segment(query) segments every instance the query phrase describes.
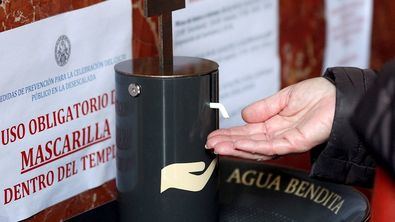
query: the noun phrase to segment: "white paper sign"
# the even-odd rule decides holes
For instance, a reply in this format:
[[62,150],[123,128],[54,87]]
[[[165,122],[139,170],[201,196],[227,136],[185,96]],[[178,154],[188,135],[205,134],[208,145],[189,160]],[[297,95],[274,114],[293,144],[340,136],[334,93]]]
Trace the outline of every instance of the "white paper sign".
[[231,118],[227,120],[222,120],[221,127],[226,127],[243,124],[240,112],[246,105],[270,95],[278,91],[280,84],[280,77],[278,49],[278,0],[189,0],[186,9],[175,12],[173,22],[175,55],[182,56],[193,56],[211,59],[219,63],[220,67],[220,101],[229,111]]
[[131,57],[131,6],[129,0],[110,0],[90,7],[56,16],[0,34],[0,115],[0,221],[14,221],[24,219],[48,207],[78,194],[86,190],[99,186],[115,177],[115,155],[114,90],[115,86],[113,65]]
[[326,8],[325,11],[327,23],[326,33],[326,47],[324,63],[324,72],[327,67],[340,66],[352,66],[362,68],[369,68],[371,40],[372,14],[373,8],[373,0],[326,0],[325,3]]

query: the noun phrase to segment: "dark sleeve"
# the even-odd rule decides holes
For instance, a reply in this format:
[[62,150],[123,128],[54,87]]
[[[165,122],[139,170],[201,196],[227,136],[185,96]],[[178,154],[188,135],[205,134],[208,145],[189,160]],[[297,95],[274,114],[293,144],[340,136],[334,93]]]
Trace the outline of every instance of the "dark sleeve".
[[380,165],[387,169],[395,177],[395,61],[392,61],[384,66],[380,72],[379,71],[377,82],[374,87],[370,88],[361,103],[357,106],[356,111],[351,120],[352,123],[358,133],[367,145],[370,151]]
[[368,89],[374,82],[376,78],[375,72],[371,70],[346,67],[328,68],[324,76],[336,85],[336,104],[334,120],[331,133],[328,142],[318,147],[313,149],[312,153],[313,161],[313,166],[311,172],[312,177],[345,184],[349,184],[365,186],[371,186],[373,182],[375,164],[372,158],[369,154],[356,133],[353,129],[350,123],[350,118],[361,97],[365,95]]

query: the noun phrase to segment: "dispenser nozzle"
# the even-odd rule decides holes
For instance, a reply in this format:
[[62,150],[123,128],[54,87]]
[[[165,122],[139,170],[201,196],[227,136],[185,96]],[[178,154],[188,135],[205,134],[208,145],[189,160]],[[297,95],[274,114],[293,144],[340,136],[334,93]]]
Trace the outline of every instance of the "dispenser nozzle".
[[230,118],[230,117],[225,107],[225,106],[220,103],[211,103],[209,104],[211,109],[218,109],[223,117],[223,118],[227,119]]

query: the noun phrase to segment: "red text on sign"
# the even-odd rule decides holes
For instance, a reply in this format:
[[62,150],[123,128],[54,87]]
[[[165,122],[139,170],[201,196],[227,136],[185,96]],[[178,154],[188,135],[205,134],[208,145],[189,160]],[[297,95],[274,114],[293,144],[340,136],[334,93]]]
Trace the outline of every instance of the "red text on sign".
[[59,182],[72,176],[77,174],[78,172],[78,171],[76,167],[76,162],[75,160],[73,161],[68,163],[63,166],[58,167],[58,182]]
[[82,158],[81,156],[81,160],[83,165],[83,170],[85,170],[96,167],[102,164],[104,164],[113,159],[115,159],[116,155],[115,154],[115,144],[104,149],[102,149],[96,152],[85,155]]
[[21,124],[13,126],[7,129],[1,131],[1,144],[4,145],[15,142],[15,141],[23,139],[26,133],[25,125],[22,122]]
[[4,205],[6,205],[13,201],[16,201],[20,199],[40,191],[44,189],[53,185],[55,177],[53,171],[51,170],[45,174],[41,174],[33,178],[23,182],[17,184],[12,187],[4,189]]
[[94,145],[107,140],[111,138],[110,126],[108,118],[104,120],[106,121],[102,122],[93,124],[93,126],[90,125],[81,129],[68,134],[64,138],[60,137],[53,140],[49,141],[44,144],[40,144],[34,147],[30,147],[27,151],[25,150],[21,151],[21,172],[22,174],[42,166],[59,159]]

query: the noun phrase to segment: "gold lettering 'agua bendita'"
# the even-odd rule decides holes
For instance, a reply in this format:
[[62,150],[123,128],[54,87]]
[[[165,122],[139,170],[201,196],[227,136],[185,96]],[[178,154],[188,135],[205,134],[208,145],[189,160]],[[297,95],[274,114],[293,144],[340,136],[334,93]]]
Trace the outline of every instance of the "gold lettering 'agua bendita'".
[[251,186],[262,189],[273,190],[296,196],[302,198],[312,201],[316,204],[319,204],[336,214],[339,212],[344,203],[344,199],[340,195],[314,183],[296,178],[291,178],[291,180],[286,183],[284,181],[285,186],[281,186],[282,179],[281,175],[276,175],[272,173],[268,172],[264,172],[255,170],[245,170],[241,171],[239,168],[235,168],[229,176],[225,182],[230,183],[239,184],[245,186]]
[[281,176],[273,176],[273,174],[272,173],[266,174],[263,172],[259,172],[255,170],[248,170],[242,173],[240,171],[237,167],[227,180],[227,183],[231,183],[242,184],[246,186],[255,186],[259,188],[273,189],[277,191],[281,190],[280,189],[281,180]]

